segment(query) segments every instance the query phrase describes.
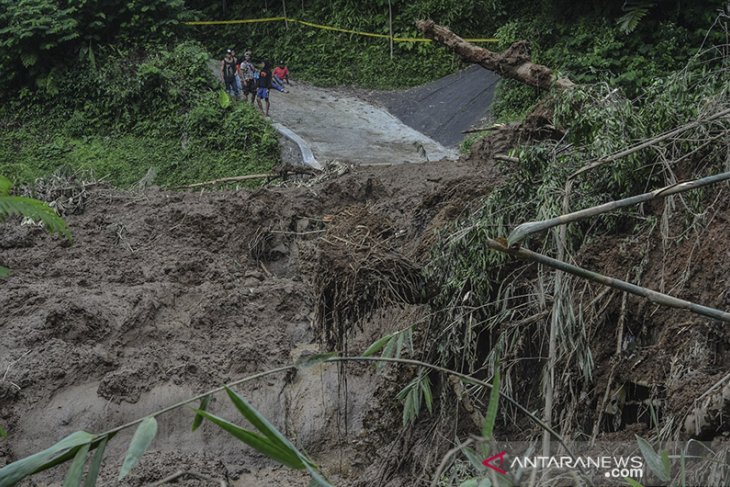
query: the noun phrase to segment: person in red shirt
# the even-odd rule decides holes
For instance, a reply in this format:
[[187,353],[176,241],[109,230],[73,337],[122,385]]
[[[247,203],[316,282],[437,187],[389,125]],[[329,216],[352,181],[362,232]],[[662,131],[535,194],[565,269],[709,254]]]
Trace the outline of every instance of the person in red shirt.
[[286,81],[287,85],[290,85],[288,75],[289,75],[289,71],[284,62],[285,61],[281,61],[277,67],[273,71],[273,75],[279,82],[279,83],[283,85],[283,81]]

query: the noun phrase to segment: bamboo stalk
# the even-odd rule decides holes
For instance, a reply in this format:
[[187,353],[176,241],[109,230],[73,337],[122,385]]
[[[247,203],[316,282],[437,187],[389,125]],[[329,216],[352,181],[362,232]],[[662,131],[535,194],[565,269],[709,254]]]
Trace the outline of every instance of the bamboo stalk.
[[489,248],[512,255],[521,259],[536,262],[583,278],[591,281],[618,289],[646,299],[656,304],[685,310],[714,319],[730,323],[730,313],[684,300],[662,293],[607,276],[522,248],[508,247],[506,239],[495,240],[488,238],[486,242]]
[[675,136],[708,122],[730,115],[730,108],[715,113],[704,119],[694,121],[662,134],[647,140],[602,159],[586,165],[569,176],[569,179],[573,179],[578,176],[594,168],[621,158],[653,145],[657,143]]
[[510,234],[507,241],[510,247],[524,240],[529,235],[540,232],[555,226],[567,224],[601,214],[610,211],[642,203],[650,200],[683,192],[724,181],[730,179],[730,171],[688,182],[671,185],[646,193],[610,202],[604,204],[541,221],[524,223],[517,226]]

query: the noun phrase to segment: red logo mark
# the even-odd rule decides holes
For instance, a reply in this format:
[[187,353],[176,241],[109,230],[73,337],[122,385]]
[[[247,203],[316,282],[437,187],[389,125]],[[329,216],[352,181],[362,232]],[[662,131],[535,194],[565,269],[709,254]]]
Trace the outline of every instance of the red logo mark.
[[[499,473],[505,475],[506,471],[500,467],[504,464],[504,457],[507,452],[503,451],[499,453],[490,457],[482,462],[484,466],[490,468]],[[490,463],[499,458],[499,466],[494,465]]]

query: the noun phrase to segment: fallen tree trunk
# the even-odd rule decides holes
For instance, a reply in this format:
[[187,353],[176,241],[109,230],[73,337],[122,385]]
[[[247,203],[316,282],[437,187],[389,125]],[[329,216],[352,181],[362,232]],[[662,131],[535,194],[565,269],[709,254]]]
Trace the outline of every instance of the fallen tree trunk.
[[420,20],[416,22],[417,28],[423,32],[425,36],[441,44],[459,56],[466,62],[477,64],[506,78],[513,79],[540,89],[548,90],[554,87],[562,90],[571,88],[575,86],[573,82],[566,78],[557,78],[549,67],[531,62],[529,52],[529,44],[525,41],[518,41],[511,45],[508,49],[501,53],[496,53],[470,43],[455,34],[447,28],[436,24],[431,20]]

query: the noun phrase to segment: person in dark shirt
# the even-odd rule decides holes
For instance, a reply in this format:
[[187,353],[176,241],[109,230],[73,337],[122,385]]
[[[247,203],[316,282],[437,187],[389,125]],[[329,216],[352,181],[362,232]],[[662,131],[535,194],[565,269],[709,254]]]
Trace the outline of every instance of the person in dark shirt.
[[237,69],[236,64],[236,60],[231,49],[228,49],[224,58],[221,62],[220,69],[222,78],[227,92],[231,96],[239,97],[239,91],[236,82],[236,73]]
[[265,100],[266,104],[265,117],[269,116],[270,103],[269,98],[269,91],[272,86],[272,76],[271,65],[269,61],[265,61],[263,67],[259,72],[257,88],[257,99],[258,107],[264,115],[264,111],[261,100]]

